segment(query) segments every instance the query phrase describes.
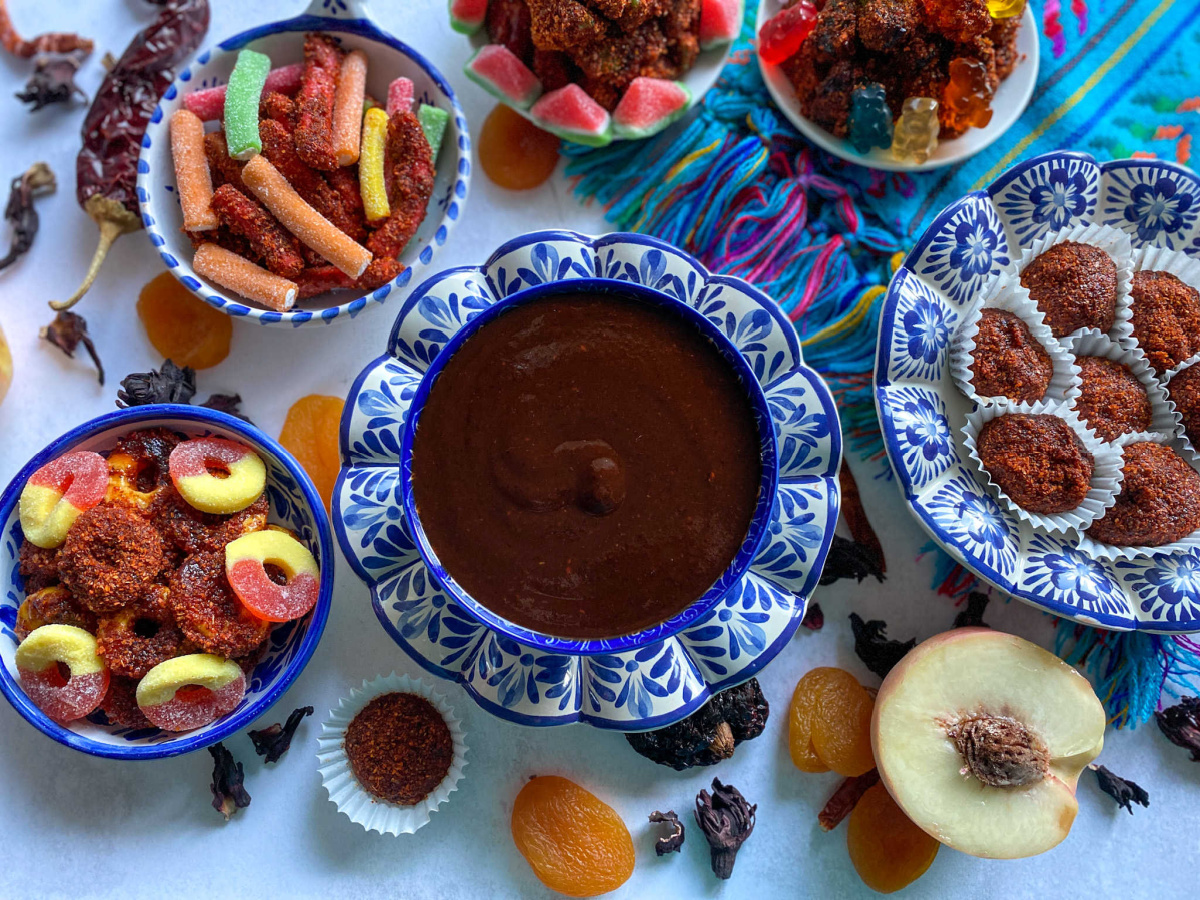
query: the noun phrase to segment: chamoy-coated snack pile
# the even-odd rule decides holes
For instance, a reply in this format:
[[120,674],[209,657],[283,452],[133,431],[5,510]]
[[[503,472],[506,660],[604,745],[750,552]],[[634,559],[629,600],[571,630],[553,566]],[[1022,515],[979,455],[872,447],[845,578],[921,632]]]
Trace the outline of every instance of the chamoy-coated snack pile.
[[187,439],[164,429],[147,429],[126,434],[107,455],[77,450],[55,459],[30,476],[20,497],[19,512],[24,539],[20,549],[20,571],[27,594],[17,613],[17,666],[25,692],[47,715],[64,725],[101,709],[108,723],[131,728],[155,727],[174,732],[200,728],[233,711],[244,697],[247,676],[263,655],[273,623],[302,617],[317,603],[320,573],[311,554],[291,533],[267,524],[266,471],[262,459],[246,445],[213,437]]
[[1108,358],[1095,356],[1077,357],[1081,380],[1081,393],[1075,404],[1075,410],[1102,441],[1114,441],[1123,434],[1148,431],[1151,427],[1153,414],[1152,404],[1145,386],[1140,382],[1127,365]]
[[1018,60],[1016,41],[1023,4],[1018,4],[1017,14],[993,17],[986,0],[827,0],[823,3],[797,0],[766,22],[759,34],[758,49],[765,63],[779,66],[796,91],[803,115],[838,138],[848,138],[858,152],[865,153],[876,147],[890,151],[894,158],[925,162],[941,140],[954,139],[973,127],[984,128],[992,118],[991,102],[1000,83],[1011,74]]
[[1021,282],[1042,313],[1054,336],[1062,338],[1082,328],[1093,328],[1106,333],[1112,328],[1116,317],[1117,275],[1115,262],[1104,250],[1091,245],[1069,241],[1053,245],[1033,260],[1021,273]]
[[981,429],[978,439],[978,455],[995,483],[1019,506],[1034,513],[1053,514],[1073,510],[1083,502],[1089,490],[1094,468],[1094,459],[1069,424],[1057,416],[1010,413],[990,420]]
[[374,698],[353,718],[346,731],[344,741],[345,753],[355,777],[366,791],[378,799],[402,805],[415,805],[433,792],[449,772],[454,756],[453,740],[445,719],[435,706],[423,697],[412,693],[392,692]]
[[[424,105],[413,108],[411,80],[399,78],[391,85],[387,112],[366,95],[367,57],[360,51],[345,52],[330,35],[315,33],[304,37],[304,64],[272,69],[269,57],[249,49],[240,51],[228,85],[189,93],[171,119],[171,147],[185,230],[195,247],[193,270],[209,281],[275,311],[289,311],[297,302],[336,290],[370,291],[391,281],[405,269],[398,258],[423,221],[433,191],[437,154],[449,117],[443,110]],[[223,129],[205,133],[204,121],[220,118]]]
[[972,384],[976,393],[981,396],[1003,397],[1017,402],[1034,402],[1042,399],[1048,390],[1053,372],[1053,364],[1045,348],[1033,337],[1027,324],[1013,312],[1001,309],[986,308],[980,313],[978,334],[975,339],[976,350],[971,364]]

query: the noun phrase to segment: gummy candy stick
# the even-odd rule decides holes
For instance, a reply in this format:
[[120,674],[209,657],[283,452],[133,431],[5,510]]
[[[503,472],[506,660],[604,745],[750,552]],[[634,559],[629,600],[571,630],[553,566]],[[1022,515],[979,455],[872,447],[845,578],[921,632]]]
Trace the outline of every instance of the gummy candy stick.
[[386,112],[389,117],[398,110],[411,111],[414,97],[414,86],[412,81],[402,75],[391,82],[388,89]]
[[342,61],[337,83],[333,113],[333,147],[340,167],[356,163],[359,157],[366,75],[367,71],[367,57],[362,51],[356,50],[348,54]]
[[435,164],[449,119],[449,114],[438,107],[422,104],[419,108],[417,114],[419,122],[431,149],[431,156]]
[[248,162],[241,172],[246,185],[283,225],[305,243],[352,278],[358,278],[370,262],[373,254],[348,236],[301,198],[297,192],[270,162],[262,156],[256,156]]
[[222,185],[213,195],[212,206],[221,221],[230,231],[247,239],[254,255],[261,260],[272,273],[288,279],[294,279],[306,267],[299,241],[285,230],[261,205],[231,185]]
[[[200,90],[184,95],[182,100],[184,107],[193,113],[203,121],[220,121],[223,117],[227,86],[221,85]],[[264,92],[277,92],[287,95],[293,95],[299,88],[304,64],[297,63],[271,70],[265,81]]]
[[384,219],[390,214],[390,210],[384,176],[384,150],[389,118],[383,110],[374,108],[367,111],[362,124],[362,150],[359,166],[359,178],[364,210],[368,223]]
[[224,117],[224,128],[230,153],[234,159],[245,160],[261,152],[261,143],[258,131],[259,105],[270,65],[269,57],[251,50],[245,49],[240,51],[229,82],[225,100]]
[[286,311],[294,305],[298,291],[297,284],[275,275],[240,256],[211,243],[206,243],[196,249],[191,267],[197,274],[221,286],[278,311]]
[[205,154],[203,122],[193,113],[181,107],[172,116],[170,122],[171,147],[178,193],[183,213],[183,229],[191,231],[206,231],[216,229],[220,223],[210,205],[213,192],[212,180]]
[[[299,157],[292,130],[277,121],[261,121],[260,134],[263,144],[263,155],[283,176],[305,202],[311,205],[315,210],[356,241],[366,237],[365,224],[347,211],[338,190],[334,189],[322,174],[305,164]],[[332,178],[339,168],[326,173]]]

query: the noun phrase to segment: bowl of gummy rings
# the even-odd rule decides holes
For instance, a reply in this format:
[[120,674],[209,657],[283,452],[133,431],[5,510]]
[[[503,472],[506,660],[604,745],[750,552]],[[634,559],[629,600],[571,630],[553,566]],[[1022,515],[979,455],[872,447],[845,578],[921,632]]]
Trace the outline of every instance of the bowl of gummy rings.
[[71,430],[34,456],[0,495],[0,566],[4,587],[0,600],[0,690],[25,719],[55,741],[93,755],[126,760],[173,756],[206,747],[245,727],[272,705],[303,670],[321,637],[330,607],[333,583],[332,533],[322,500],[297,460],[255,427],[223,412],[185,405],[157,404],[108,413]]
[[315,1],[304,15],[247,30],[200,54],[166,91],[145,133],[138,168],[138,197],[145,230],[170,271],[195,295],[232,316],[295,326],[354,317],[369,305],[379,305],[430,262],[463,212],[470,180],[470,143],[466,120],[448,83],[422,56],[369,21],[363,0]]

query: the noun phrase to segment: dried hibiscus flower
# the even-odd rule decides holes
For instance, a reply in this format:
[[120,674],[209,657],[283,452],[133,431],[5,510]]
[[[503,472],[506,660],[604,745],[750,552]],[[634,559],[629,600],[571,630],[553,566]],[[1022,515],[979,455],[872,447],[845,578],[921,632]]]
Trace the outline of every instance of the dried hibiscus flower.
[[718,693],[703,707],[684,720],[654,731],[626,734],[626,738],[635,751],[656,763],[681,770],[696,766],[712,765],[731,756],[739,743],[758,737],[763,731],[769,715],[769,706],[755,678],[743,684]]
[[954,621],[953,628],[976,627],[989,627],[982,618],[990,599],[987,594],[977,591],[972,591],[967,596],[965,608],[959,612]]
[[11,265],[31,248],[39,229],[40,220],[33,201],[35,197],[53,192],[56,188],[55,176],[46,163],[38,162],[11,181],[9,197],[4,212],[5,219],[12,228],[13,236],[8,253],[0,259],[0,271]]
[[846,817],[851,813],[858,802],[867,791],[878,782],[880,777],[877,769],[872,769],[862,775],[844,778],[818,815],[818,821],[823,831],[831,831]]
[[886,639],[886,623],[881,620],[865,621],[855,613],[851,613],[850,617],[855,643],[855,652],[870,671],[882,678],[917,644],[915,638],[905,642]]
[[214,762],[213,779],[210,785],[213,796],[212,806],[228,821],[238,809],[246,808],[252,801],[244,786],[243,764],[236,762],[223,743],[219,742],[208,748]]
[[104,369],[93,342],[88,332],[86,320],[80,315],[67,311],[63,311],[58,313],[51,323],[40,330],[40,337],[62,350],[68,357],[73,358],[79,345],[83,345],[97,369],[99,383],[103,385],[105,381]]
[[696,801],[695,817],[710,846],[712,868],[715,875],[722,880],[730,878],[738,850],[753,831],[757,806],[749,804],[737,788],[723,784],[714,777],[712,784],[713,792],[711,796],[704,790],[700,791]]
[[42,55],[37,58],[34,71],[22,91],[14,95],[20,100],[31,105],[31,112],[35,112],[49,105],[68,102],[77,96],[86,102],[87,96],[76,83],[74,79],[83,59],[74,53],[65,55]]
[[801,624],[806,628],[814,632],[822,629],[824,624],[824,616],[823,611],[819,604],[812,602],[807,608]]
[[1096,773],[1100,789],[1114,799],[1118,805],[1133,814],[1132,804],[1136,803],[1146,808],[1150,806],[1148,792],[1134,782],[1122,778],[1116,775],[1104,766],[1092,764],[1088,767]]
[[289,716],[285,724],[275,723],[263,729],[249,731],[248,735],[252,740],[257,755],[265,757],[265,763],[276,763],[287,751],[302,719],[314,713],[313,706],[305,706],[294,710]]
[[668,853],[680,851],[685,839],[685,828],[674,811],[669,811],[665,814],[659,811],[655,811],[649,815],[649,822],[657,824],[668,824],[672,830],[667,834],[657,838],[655,842],[655,854],[660,857]]
[[1156,721],[1164,735],[1174,744],[1190,751],[1192,761],[1200,762],[1200,697],[1183,697],[1177,705],[1155,712]]
[[[160,369],[144,373],[133,373],[122,380],[116,402],[117,408],[127,408],[152,404],[167,403],[189,404],[196,393],[195,372],[189,367],[179,367],[168,358]],[[240,411],[241,397],[237,394],[214,394],[200,406],[227,413],[248,422],[251,421]]]

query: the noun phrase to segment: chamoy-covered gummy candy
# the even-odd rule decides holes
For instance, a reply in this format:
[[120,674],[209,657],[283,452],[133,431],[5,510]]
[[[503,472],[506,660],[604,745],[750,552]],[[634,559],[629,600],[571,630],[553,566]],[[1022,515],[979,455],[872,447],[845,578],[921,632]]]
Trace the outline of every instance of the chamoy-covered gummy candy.
[[971,127],[984,128],[990,123],[992,116],[991,102],[994,92],[989,82],[986,66],[977,59],[955,58],[949,64],[949,80],[943,92],[947,125],[956,132]]
[[244,48],[239,53],[227,87],[224,108],[224,129],[229,152],[234,159],[246,160],[261,152],[262,146],[259,131],[259,104],[270,68],[270,59],[266,55]]
[[1017,17],[1023,13],[1026,2],[1026,0],[987,0],[988,9],[990,16],[994,19],[1004,19]]
[[[241,601],[255,615],[272,622],[283,622],[301,617],[315,606],[320,589],[318,564],[308,549],[293,536],[281,530],[265,530],[244,535],[225,546],[226,575],[230,585]],[[267,573],[268,564],[283,572],[285,584],[277,584]]]
[[852,144],[859,153],[866,154],[874,147],[887,148],[891,146],[893,135],[893,121],[891,111],[886,98],[886,89],[879,83],[870,83],[853,90],[851,97],[851,108],[849,114],[849,137]]
[[83,628],[62,624],[48,624],[35,629],[17,648],[15,661],[22,686],[29,699],[51,718],[64,724],[86,716],[99,707],[108,688],[110,677],[107,667],[97,652],[97,640]]
[[912,97],[905,100],[900,118],[896,123],[892,144],[892,153],[898,159],[910,159],[919,164],[926,162],[938,146],[938,138],[940,127],[938,116],[938,101],[931,98]]
[[93,507],[103,500],[108,487],[109,473],[107,462],[99,454],[89,451],[73,451],[53,460],[40,468],[31,475],[21,493],[19,501],[19,518],[25,538],[33,544],[44,549],[56,548],[65,541],[68,530],[80,514]]
[[767,21],[759,32],[757,40],[759,57],[768,65],[779,65],[797,53],[804,42],[815,28],[817,20],[817,9],[810,0],[799,0],[799,2],[785,8]]
[[150,722],[164,731],[179,732],[202,727],[233,711],[245,695],[245,676],[236,662],[210,654],[198,653],[171,658],[155,666],[139,682],[136,692],[137,705]]
[[[249,447],[226,439],[207,437],[180,442],[172,451],[169,458],[169,474],[176,489],[188,504],[203,512],[222,515],[237,513],[249,506],[261,495],[265,487],[266,471],[262,459]],[[223,475],[213,474],[215,469]]]
[[395,79],[389,84],[386,102],[386,113],[389,118],[397,111],[411,112],[414,100],[414,83],[403,75]]
[[425,104],[421,104],[417,111],[417,117],[431,150],[431,157],[435,165],[449,119],[449,113],[438,107]]

